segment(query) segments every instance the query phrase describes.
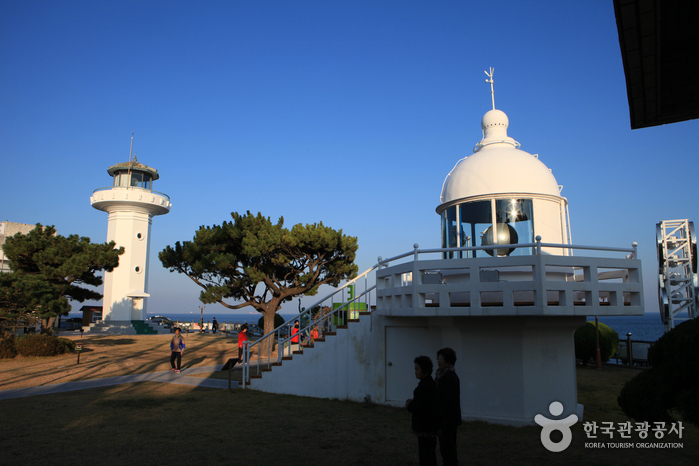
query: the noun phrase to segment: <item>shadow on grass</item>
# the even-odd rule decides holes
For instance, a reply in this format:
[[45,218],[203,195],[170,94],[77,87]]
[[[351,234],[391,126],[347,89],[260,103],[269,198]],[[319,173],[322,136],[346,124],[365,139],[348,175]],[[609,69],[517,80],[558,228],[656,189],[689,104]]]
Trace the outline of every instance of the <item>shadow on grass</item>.
[[[121,339],[117,339],[101,340],[96,339],[91,341],[99,346],[105,347],[116,346],[125,346],[137,343],[136,339],[128,338]],[[76,341],[76,343],[80,344],[80,341]]]

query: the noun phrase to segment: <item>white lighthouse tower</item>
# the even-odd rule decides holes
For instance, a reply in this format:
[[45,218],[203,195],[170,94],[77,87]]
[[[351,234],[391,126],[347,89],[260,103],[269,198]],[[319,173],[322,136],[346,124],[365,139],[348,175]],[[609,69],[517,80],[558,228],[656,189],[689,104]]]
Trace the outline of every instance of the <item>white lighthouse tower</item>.
[[133,161],[121,163],[109,167],[108,172],[113,178],[113,186],[95,190],[90,200],[93,208],[109,213],[107,241],[116,241],[117,247],[124,247],[125,253],[119,258],[119,266],[111,272],[105,274],[104,287],[102,330],[111,333],[132,333],[135,326],[138,331],[138,321],[146,320],[146,300],[149,296],[148,291],[148,278],[151,226],[153,216],[168,214],[171,206],[169,197],[165,194],[153,191],[153,182],[159,178],[157,170],[140,163],[134,157]]

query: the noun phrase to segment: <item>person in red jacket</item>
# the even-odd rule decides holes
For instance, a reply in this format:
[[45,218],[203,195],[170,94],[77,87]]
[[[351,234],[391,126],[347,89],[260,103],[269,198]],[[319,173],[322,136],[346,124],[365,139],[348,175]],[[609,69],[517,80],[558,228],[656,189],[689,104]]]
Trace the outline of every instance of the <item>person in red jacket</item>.
[[299,342],[299,324],[300,326],[299,320],[296,320],[292,329],[292,333],[291,342],[293,344],[298,344]]
[[243,351],[243,347],[245,343],[249,340],[248,335],[248,326],[245,322],[240,328],[238,334],[238,358],[242,361]]

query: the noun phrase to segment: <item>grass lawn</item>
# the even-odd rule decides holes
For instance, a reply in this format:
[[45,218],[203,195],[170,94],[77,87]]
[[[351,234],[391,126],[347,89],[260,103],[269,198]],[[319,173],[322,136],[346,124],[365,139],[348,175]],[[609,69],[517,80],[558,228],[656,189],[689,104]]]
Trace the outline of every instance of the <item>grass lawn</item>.
[[[417,465],[417,441],[410,431],[410,414],[402,409],[370,404],[270,394],[240,389],[232,391],[150,382],[0,401],[0,452],[3,464],[56,465],[192,464],[299,465]],[[581,422],[573,426],[573,444],[562,453],[549,453],[541,444],[539,426],[517,428],[470,421],[461,426],[458,433],[459,453],[462,464],[533,464],[560,465],[587,464],[600,465],[699,464],[699,429],[687,425],[680,440],[675,433],[664,440],[684,443],[683,449],[585,449],[585,442],[619,442],[618,434],[612,439],[587,440]],[[585,404],[585,421],[620,422],[628,420],[615,403],[622,385],[638,372],[605,366],[602,370],[578,367],[579,402]],[[199,336],[197,341],[191,336],[190,362],[202,358],[198,365],[210,365],[208,361],[230,357],[231,339]],[[145,339],[128,344],[145,355],[154,350],[162,359],[162,342],[145,343]],[[37,358],[26,362],[33,367],[50,368],[63,359]],[[136,368],[150,367],[144,360],[132,365],[99,373],[113,375],[117,372],[131,373]],[[8,384],[27,383],[33,370],[13,367],[25,377]],[[0,361],[0,383],[8,380],[6,361]],[[84,373],[64,376],[91,378]],[[227,378],[227,372],[210,375]],[[640,442],[637,433],[629,441]]]

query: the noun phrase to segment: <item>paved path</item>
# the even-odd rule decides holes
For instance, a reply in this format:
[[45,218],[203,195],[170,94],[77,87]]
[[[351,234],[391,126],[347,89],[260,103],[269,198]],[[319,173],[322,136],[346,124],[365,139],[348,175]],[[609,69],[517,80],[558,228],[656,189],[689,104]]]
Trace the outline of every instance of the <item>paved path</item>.
[[[10,399],[30,396],[56,393],[102,387],[130,383],[146,381],[180,384],[193,386],[215,388],[228,388],[228,380],[212,379],[197,377],[188,377],[189,374],[207,373],[221,370],[222,365],[207,366],[184,369],[181,373],[166,371],[95,379],[25,388],[0,391],[0,400]],[[237,388],[239,382],[231,381],[231,388]]]

